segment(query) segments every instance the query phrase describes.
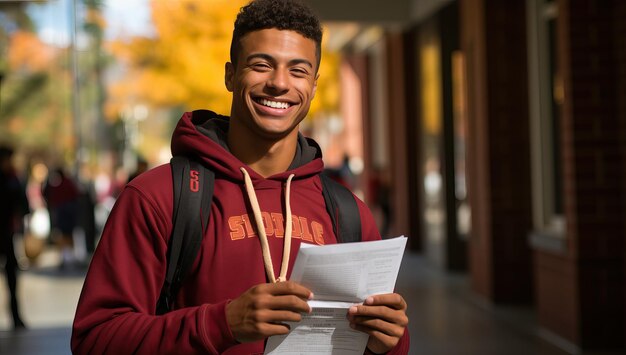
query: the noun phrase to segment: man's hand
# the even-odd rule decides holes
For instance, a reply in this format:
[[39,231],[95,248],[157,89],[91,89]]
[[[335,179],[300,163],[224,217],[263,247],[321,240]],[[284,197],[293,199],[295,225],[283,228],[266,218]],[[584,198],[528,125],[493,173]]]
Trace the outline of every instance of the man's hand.
[[303,286],[296,283],[287,281],[278,283],[257,285],[251,288],[226,306],[226,319],[232,333],[236,340],[243,343],[263,339],[273,335],[283,335],[289,332],[289,326],[282,322],[297,322],[301,320],[301,313],[308,313],[312,311],[305,300],[313,298],[312,292]]
[[356,305],[349,308],[348,317],[351,326],[355,329],[366,333],[370,335],[367,347],[370,351],[380,354],[385,353],[392,349],[399,341],[403,335],[408,322],[408,318],[406,314],[407,305],[404,299],[398,294],[393,293],[387,294],[371,296],[367,298],[363,305]]

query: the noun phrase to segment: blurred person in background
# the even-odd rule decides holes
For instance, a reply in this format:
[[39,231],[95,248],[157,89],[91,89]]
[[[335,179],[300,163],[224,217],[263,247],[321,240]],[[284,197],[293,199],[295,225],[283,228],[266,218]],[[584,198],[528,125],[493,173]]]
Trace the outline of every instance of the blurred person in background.
[[50,234],[50,217],[42,194],[43,186],[48,175],[48,169],[46,165],[38,159],[33,159],[29,164],[30,168],[26,182],[26,194],[31,212],[27,218],[25,223],[24,244],[25,254],[28,259],[29,263],[36,263],[38,258],[44,250],[49,240]]
[[79,194],[78,203],[78,224],[81,238],[80,239],[84,244],[80,249],[75,245],[74,249],[79,262],[87,262],[90,255],[95,251],[97,231],[95,215],[96,201],[96,193],[94,183],[90,169],[86,166],[82,166],[81,169],[80,179],[78,181]]
[[378,166],[376,166],[371,173],[369,180],[370,195],[373,206],[379,213],[379,217],[380,221],[379,225],[379,229],[383,237],[387,237],[390,230],[392,216],[391,195],[391,186],[389,174],[389,171]]
[[13,237],[15,233],[21,231],[23,227],[23,218],[28,212],[28,204],[26,196],[25,189],[16,174],[12,163],[13,149],[8,146],[0,146],[0,194],[1,198],[0,207],[0,257],[3,261],[6,278],[10,295],[10,305],[14,329],[22,329],[26,327],[20,316],[19,311],[17,289],[17,277],[18,263],[15,254]]
[[352,171],[350,167],[350,157],[346,154],[344,154],[341,165],[336,168],[325,168],[324,173],[331,178],[351,190],[355,188],[356,182],[356,176]]
[[138,155],[136,165],[136,169],[129,175],[128,182],[132,181],[135,178],[148,170],[148,163],[143,157],[139,156]]
[[59,246],[61,253],[61,261],[59,265],[61,269],[72,265],[76,262],[74,250],[73,233],[78,222],[80,190],[74,180],[69,177],[61,167],[56,167],[50,171],[42,192],[49,211],[52,233],[52,240]]

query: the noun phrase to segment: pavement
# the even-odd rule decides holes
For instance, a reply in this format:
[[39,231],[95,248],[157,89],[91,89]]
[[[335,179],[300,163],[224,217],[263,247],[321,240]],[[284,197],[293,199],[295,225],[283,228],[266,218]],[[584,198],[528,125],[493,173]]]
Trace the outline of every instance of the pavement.
[[[470,291],[468,275],[447,273],[431,265],[421,254],[406,253],[404,257],[397,283],[397,291],[405,297],[409,306],[408,311],[410,322],[411,347],[410,354],[431,355],[467,354],[472,355],[558,355],[577,353],[576,349],[563,344],[559,347],[547,340],[546,332],[537,325],[535,314],[530,307],[497,307],[487,304]],[[19,287],[22,315],[29,329],[17,331],[12,331],[4,276],[0,276],[0,305],[7,305],[0,308],[0,354],[32,355],[47,354],[51,355],[70,354],[69,343],[72,321],[83,282],[86,267],[58,269],[59,254],[53,249],[44,252],[40,261],[20,273]],[[618,353],[579,353],[583,354],[612,355]]]
[[21,258],[20,263],[25,270],[21,270],[18,275],[18,293],[21,315],[27,326],[25,330],[13,331],[9,305],[9,297],[4,274],[0,274],[0,354],[47,354],[54,355],[71,353],[69,349],[70,329],[86,271],[86,266],[77,264],[63,269],[59,269],[60,256],[57,250],[49,245],[38,257],[35,263],[29,264],[25,258]]

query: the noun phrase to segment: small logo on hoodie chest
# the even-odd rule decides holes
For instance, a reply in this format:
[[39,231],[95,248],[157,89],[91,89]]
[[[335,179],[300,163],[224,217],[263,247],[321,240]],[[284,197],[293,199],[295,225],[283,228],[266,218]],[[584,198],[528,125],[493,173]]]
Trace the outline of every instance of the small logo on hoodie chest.
[[199,172],[195,170],[190,170],[190,178],[189,182],[190,186],[189,186],[191,191],[194,192],[198,192],[199,190]]
[[[298,238],[308,242],[320,245],[324,245],[324,229],[322,224],[313,220],[309,220],[305,217],[292,215],[292,238]],[[253,225],[250,214],[231,216],[228,220],[231,240],[235,241],[258,236],[257,232]],[[280,238],[284,237],[284,229],[285,223],[283,213],[276,213],[262,212],[262,216],[266,234],[269,237],[274,236]]]

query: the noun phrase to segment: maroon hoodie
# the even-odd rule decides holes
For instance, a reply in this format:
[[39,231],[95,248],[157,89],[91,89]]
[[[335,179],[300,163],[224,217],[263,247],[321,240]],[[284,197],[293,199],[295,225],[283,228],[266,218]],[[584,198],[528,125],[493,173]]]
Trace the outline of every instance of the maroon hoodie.
[[[267,282],[260,244],[240,168],[245,167],[251,177],[263,217],[274,269],[277,274],[281,267],[284,230],[284,196],[285,182],[290,174],[295,174],[291,184],[292,237],[290,267],[295,260],[300,243],[333,244],[336,240],[324,203],[319,175],[323,168],[319,147],[312,141],[300,136],[296,156],[288,172],[264,178],[249,168],[230,153],[225,145],[228,120],[206,111],[202,114],[184,114],[174,132],[172,142],[172,154],[193,156],[199,159],[215,172],[216,176],[210,221],[197,258],[181,287],[172,311],[164,315],[155,315],[156,304],[164,280],[168,242],[172,229],[173,193],[170,165],[164,165],[148,171],[130,182],[119,197],[111,213],[87,274],[75,317],[71,342],[72,352],[79,354],[158,354],[193,354],[197,353],[254,354],[264,352],[264,341],[240,344],[234,339],[226,322],[225,307],[227,303],[255,285]],[[364,241],[381,239],[367,207],[358,200]],[[408,337],[407,332],[393,353],[408,353]]]

